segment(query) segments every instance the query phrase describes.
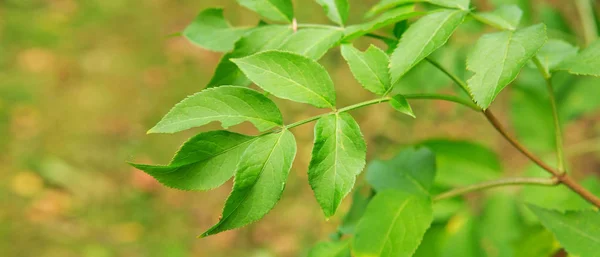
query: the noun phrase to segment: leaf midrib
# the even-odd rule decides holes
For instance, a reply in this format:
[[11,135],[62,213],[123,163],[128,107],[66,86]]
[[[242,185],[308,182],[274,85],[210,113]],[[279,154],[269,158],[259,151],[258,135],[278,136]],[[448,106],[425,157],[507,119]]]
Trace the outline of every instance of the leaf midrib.
[[386,232],[384,237],[385,241],[382,244],[379,251],[378,252],[379,255],[381,255],[386,244],[388,240],[392,230],[396,223],[398,218],[406,206],[412,199],[411,198],[407,198],[402,204],[394,216],[392,223],[391,223]]

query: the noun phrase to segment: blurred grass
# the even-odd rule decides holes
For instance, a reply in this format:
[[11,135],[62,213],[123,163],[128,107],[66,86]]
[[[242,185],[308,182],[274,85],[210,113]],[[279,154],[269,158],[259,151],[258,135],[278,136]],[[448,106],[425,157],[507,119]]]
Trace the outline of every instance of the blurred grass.
[[[209,79],[220,55],[197,48],[180,38],[165,38],[170,34],[181,30],[202,8],[222,5],[233,24],[255,24],[259,17],[228,0],[175,1],[171,0],[0,0],[0,256],[82,256],[86,257],[141,256],[298,256],[318,240],[325,239],[338,223],[349,201],[345,201],[341,212],[326,222],[305,180],[312,140],[312,126],[295,129],[299,150],[283,199],[265,219],[249,227],[200,240],[194,237],[216,222],[232,183],[210,192],[182,192],[163,187],[145,174],[126,165],[125,161],[166,163],[184,140],[202,130],[194,130],[173,135],[146,135],[146,131],[174,104],[186,96],[202,89]],[[361,125],[369,146],[369,158],[388,156],[401,146],[427,138],[443,137],[472,139],[500,151],[508,171],[526,163],[475,113],[448,103],[413,102],[417,120],[395,114],[385,106],[374,106],[354,113]],[[338,90],[340,106],[371,98],[370,94],[356,83],[336,48],[322,60],[332,75]],[[435,58],[462,75],[464,71],[464,55],[483,28],[476,23],[466,23],[449,45],[435,54]],[[426,64],[421,64],[401,85],[399,92],[439,91],[453,93],[449,80]],[[328,22],[314,1],[296,0],[297,17],[304,22]],[[276,99],[289,123],[320,112],[304,105]],[[352,1],[351,23],[361,22],[360,14],[376,1]],[[576,125],[579,131],[566,142],[580,142],[584,136],[598,135],[598,128],[585,125]],[[503,94],[494,109],[507,110],[507,97]],[[586,158],[582,163],[598,165],[598,160]],[[238,126],[234,130],[250,132],[250,126]],[[363,47],[375,41],[363,40],[356,44]],[[484,8],[491,6],[487,1],[479,1]],[[205,130],[219,128],[214,124]]]

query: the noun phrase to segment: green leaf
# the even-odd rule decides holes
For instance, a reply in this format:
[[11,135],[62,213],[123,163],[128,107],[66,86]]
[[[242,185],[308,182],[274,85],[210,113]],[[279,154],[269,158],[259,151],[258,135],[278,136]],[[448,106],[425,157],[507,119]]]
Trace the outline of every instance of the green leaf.
[[414,12],[414,5],[405,5],[389,11],[385,13],[371,21],[362,24],[354,25],[346,27],[345,32],[344,41],[348,42],[386,26],[391,25],[400,21],[405,20],[425,14],[424,12]]
[[468,10],[469,8],[470,0],[382,0],[375,5],[369,10],[365,16],[368,18],[387,10],[401,5],[413,3],[424,2],[429,3],[443,7],[456,8],[463,10]]
[[323,242],[319,243],[312,248],[307,257],[350,257],[350,239],[345,239],[345,240],[333,242]]
[[366,209],[369,202],[370,202],[371,198],[370,196],[366,196],[361,192],[360,188],[354,191],[352,198],[352,203],[349,210],[344,217],[341,224],[338,228],[339,233],[346,235],[353,234],[357,225],[359,221],[362,217]]
[[357,176],[362,171],[365,165],[366,153],[366,144],[362,135],[358,123],[347,113],[337,113],[320,118],[315,127],[315,140],[308,172],[309,182],[322,209],[326,217],[330,217],[334,215],[342,200],[353,188]]
[[278,50],[290,51],[305,56],[314,60],[320,59],[326,52],[337,44],[343,36],[343,32],[341,30],[333,29],[302,29],[288,37],[288,38]]
[[383,95],[388,91],[391,86],[388,67],[389,59],[388,55],[383,51],[375,46],[371,45],[364,53],[355,48],[350,44],[344,44],[341,48],[342,57],[347,61],[354,76],[363,86],[366,89],[378,95]]
[[425,146],[435,153],[437,164],[436,184],[444,186],[453,187],[464,186],[497,178],[501,175],[502,168],[498,156],[491,150],[481,145],[466,141],[457,141],[440,139],[438,140],[429,140],[419,144]]
[[231,60],[256,84],[266,91],[280,98],[288,99],[293,101],[310,104],[320,108],[335,107],[335,90],[332,81],[324,67],[309,58],[292,53],[276,51],[267,51],[240,59]]
[[430,199],[423,197],[396,190],[386,190],[377,193],[370,203],[357,228],[356,234],[352,243],[352,252],[354,257],[410,257],[416,250],[432,221],[432,204]]
[[277,49],[281,46],[292,33],[292,29],[288,26],[266,25],[253,29],[236,42],[235,47],[233,51],[224,55],[219,62],[214,74],[207,87],[216,87],[224,85],[247,86],[251,84],[251,82],[230,59],[245,57],[261,51]]
[[486,256],[480,246],[477,230],[476,217],[464,210],[456,214],[446,223],[434,223],[425,235],[423,240],[413,257],[477,257]]
[[477,42],[467,58],[467,69],[475,73],[468,81],[468,87],[473,98],[478,105],[483,109],[487,109],[499,93],[510,83],[516,78],[522,68],[538,51],[543,46],[546,41],[546,33],[543,23],[514,31],[507,31],[483,35]]
[[446,10],[429,14],[421,18],[409,27],[400,40],[390,59],[390,71],[393,86],[411,69],[441,46],[445,44],[454,31],[462,22],[467,12],[459,10]]
[[516,30],[519,24],[523,14],[523,11],[516,5],[505,5],[498,8],[491,12],[478,13],[474,14],[475,18],[485,23],[495,27],[499,29],[506,30]]
[[294,16],[293,6],[291,0],[237,0],[239,4],[249,9],[254,11],[263,16],[269,19],[276,21],[287,22],[291,22]]
[[411,107],[406,98],[402,95],[398,94],[398,95],[393,96],[389,103],[396,110],[400,112],[415,118],[415,116]]
[[316,0],[323,8],[327,14],[327,17],[332,21],[338,24],[343,26],[346,22],[349,14],[349,5],[348,0]]
[[152,176],[166,186],[183,190],[207,190],[215,188],[223,184],[233,176],[237,164],[242,154],[246,149],[256,138],[226,131],[210,131],[212,132],[201,133],[187,141],[179,150],[169,165],[165,166],[159,166],[139,164],[131,164],[132,166],[145,172]]
[[555,236],[561,244],[570,254],[582,257],[594,257],[598,256],[598,247],[600,244],[600,214],[597,210],[583,211],[570,211],[563,213],[556,211],[549,210],[532,205],[527,206],[533,211],[545,227],[552,231]]
[[508,257],[512,257],[516,255],[516,250],[512,247],[521,240],[520,235],[523,225],[517,204],[515,195],[506,193],[503,191],[490,195],[486,200],[481,217],[481,223],[480,227],[481,233],[480,239],[486,247],[484,248],[487,253],[486,256]]
[[273,208],[280,198],[285,186],[286,180],[296,153],[296,142],[291,132],[285,130],[279,133],[262,136],[250,144],[242,155],[237,167],[233,189],[225,204],[220,221],[201,236],[204,237],[232,229],[239,228],[259,220]]
[[191,24],[187,26],[183,32],[183,36],[193,43],[206,49],[221,52],[226,52],[230,51],[234,48],[234,44],[249,30],[246,28],[235,28],[231,27],[224,17],[222,8],[210,8],[202,11]]
[[537,52],[537,57],[540,62],[545,70],[547,74],[559,67],[559,66],[564,60],[572,57],[578,54],[578,48],[564,41],[555,39],[549,39],[543,47]]
[[248,88],[231,86],[222,86],[222,87],[206,89],[200,92],[188,97],[173,107],[162,119],[158,124],[148,131],[148,133],[173,133],[204,125],[214,121],[219,121],[224,128],[242,123],[248,121],[254,124],[261,132],[283,124],[281,113],[275,104],[261,93]]
[[591,44],[577,55],[570,58],[566,60],[560,65],[559,65],[558,69],[567,71],[572,74],[579,75],[600,76],[600,40],[597,40]]
[[423,147],[418,148],[409,148],[402,151],[392,159],[387,161],[376,160],[370,163],[367,170],[366,178],[370,185],[378,192],[389,189],[395,189],[409,192],[415,194],[421,194],[428,196],[434,181],[436,172],[436,161],[434,153]]

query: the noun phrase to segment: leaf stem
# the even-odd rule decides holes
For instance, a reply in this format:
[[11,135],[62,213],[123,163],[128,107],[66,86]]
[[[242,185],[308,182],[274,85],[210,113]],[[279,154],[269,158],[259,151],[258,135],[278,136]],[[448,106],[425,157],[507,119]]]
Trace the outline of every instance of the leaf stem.
[[434,197],[433,201],[439,201],[451,198],[462,195],[467,193],[505,186],[526,185],[551,186],[556,186],[561,182],[556,178],[505,178],[503,179],[493,180],[467,186],[460,188],[454,189],[438,195]]
[[480,111],[481,109],[471,101],[466,100],[456,96],[439,94],[404,94],[406,95],[402,95],[407,99],[429,99],[442,100],[457,103],[465,106],[475,111]]
[[562,174],[566,172],[564,150],[563,135],[560,121],[559,119],[557,105],[551,79],[551,74],[549,74],[543,66],[538,58],[534,56],[533,60],[536,66],[544,78],[546,85],[548,93],[551,106],[554,124],[555,140],[556,154],[558,171]]
[[440,64],[434,60],[428,57],[427,56],[426,60],[438,69],[444,73],[460,87],[467,95],[471,96],[471,94],[469,90],[468,89],[467,84],[455,75],[445,68]]
[[327,29],[344,30],[344,28],[336,26],[320,24],[303,24],[300,23],[296,24],[297,28],[316,28]]
[[598,38],[596,22],[595,24],[593,9],[591,0],[574,0],[575,4],[581,20],[581,24],[583,29],[583,33],[586,45],[588,45]]

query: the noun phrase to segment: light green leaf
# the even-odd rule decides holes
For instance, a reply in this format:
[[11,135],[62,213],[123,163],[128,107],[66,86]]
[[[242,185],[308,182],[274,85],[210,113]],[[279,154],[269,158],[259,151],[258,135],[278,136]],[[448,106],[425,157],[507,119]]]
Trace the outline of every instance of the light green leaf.
[[294,16],[293,6],[291,0],[237,0],[239,4],[249,9],[254,11],[263,16],[269,19],[276,21],[286,22],[291,22]]
[[564,41],[555,39],[549,39],[543,47],[537,52],[537,57],[540,62],[545,70],[547,74],[556,69],[563,61],[576,55],[578,51],[578,48]]
[[232,229],[239,228],[259,220],[273,208],[280,198],[285,186],[286,180],[296,153],[296,142],[291,132],[285,130],[279,133],[262,136],[250,144],[242,155],[237,167],[233,189],[225,204],[220,221],[201,236],[204,237]]
[[293,101],[310,104],[321,108],[334,107],[336,98],[333,83],[324,67],[309,58],[292,53],[276,51],[267,51],[240,59],[231,60],[256,84],[266,91],[280,98],[288,99]]
[[421,194],[428,196],[434,181],[436,172],[436,161],[434,153],[423,147],[418,148],[409,148],[402,151],[392,159],[387,161],[376,160],[371,162],[368,167],[366,178],[370,185],[378,192],[389,189],[395,189],[409,192],[415,194]]
[[342,55],[347,62],[355,78],[362,84],[364,88],[378,95],[383,95],[388,91],[391,86],[388,67],[389,59],[388,55],[380,49],[375,46],[371,45],[364,53],[355,48],[350,44],[344,44],[341,48]]
[[557,252],[561,248],[559,243],[555,240],[553,234],[549,231],[540,226],[536,226],[532,227],[528,227],[527,230],[521,233],[521,238],[517,241],[515,246],[514,244],[515,253],[514,257],[548,257]]
[[387,10],[401,5],[412,3],[424,2],[429,3],[443,7],[456,8],[463,10],[468,10],[469,8],[470,0],[382,0],[375,5],[369,10],[365,16],[368,18]]
[[345,240],[333,242],[322,242],[313,247],[309,253],[308,257],[350,257],[350,239],[345,239]]
[[327,14],[327,17],[332,21],[338,24],[343,26],[346,22],[349,14],[349,5],[348,0],[316,0],[323,8]]
[[516,5],[505,5],[498,8],[491,12],[478,13],[474,14],[475,18],[485,23],[495,27],[499,29],[506,30],[516,30],[519,24],[523,14],[523,11]]
[[352,203],[349,210],[344,217],[341,224],[338,228],[338,232],[344,235],[354,234],[355,229],[359,221],[362,217],[365,211],[367,206],[371,199],[371,196],[365,196],[365,194],[361,192],[360,188],[355,190],[355,191],[352,197]]
[[579,75],[600,76],[600,40],[597,40],[591,44],[577,55],[570,58],[564,61],[563,63],[559,65],[558,69],[567,71],[572,74]]
[[371,21],[362,24],[354,25],[346,27],[345,32],[344,41],[348,42],[374,31],[389,25],[391,25],[400,21],[405,20],[425,14],[424,12],[414,12],[414,5],[405,5],[389,11],[385,13]]
[[235,43],[235,47],[233,51],[224,55],[219,62],[214,74],[207,87],[216,87],[224,85],[247,86],[251,84],[251,82],[230,59],[244,57],[261,51],[278,49],[293,32],[290,26],[267,25],[253,29]]
[[222,87],[206,89],[187,98],[174,106],[163,118],[158,124],[148,131],[148,133],[173,133],[204,125],[214,121],[219,121],[224,128],[242,123],[248,121],[254,124],[261,132],[283,124],[281,113],[275,104],[261,93],[248,88],[231,86],[222,86]]
[[231,27],[224,17],[222,8],[210,8],[202,11],[191,24],[187,26],[183,32],[183,36],[193,43],[206,49],[221,52],[227,52],[232,50],[236,41],[237,41],[249,30],[246,28],[235,28]]
[[459,10],[446,10],[429,14],[421,18],[409,27],[400,40],[390,59],[390,71],[393,86],[411,69],[441,46],[445,44],[454,31],[462,22],[467,12]]
[[493,194],[487,198],[481,216],[481,227],[480,225],[481,234],[480,239],[485,246],[486,256],[507,257],[512,257],[516,255],[516,251],[513,247],[520,239],[520,234],[524,224],[522,223],[515,195],[502,192]]
[[223,184],[233,176],[237,164],[242,154],[246,149],[256,138],[226,131],[210,131],[212,132],[201,133],[187,141],[179,150],[169,165],[165,166],[159,166],[139,164],[131,164],[132,166],[145,172],[157,179],[159,182],[169,187],[185,190],[207,190],[215,188]]
[[456,214],[446,223],[434,223],[425,235],[423,241],[417,250],[413,257],[477,257],[486,256],[482,250],[480,244],[477,231],[477,222],[476,217],[463,209],[463,211]]
[[394,96],[393,96],[389,103],[395,109],[400,112],[415,118],[415,116],[412,109],[410,105],[405,97],[399,94]]
[[438,140],[430,140],[420,143],[435,153],[437,162],[436,184],[444,186],[453,187],[464,186],[497,178],[501,175],[502,168],[498,156],[491,150],[481,145],[466,141],[457,141],[440,139]]
[[302,29],[288,37],[288,38],[279,49],[280,50],[293,52],[305,56],[314,60],[320,59],[326,52],[337,44],[343,36],[343,32],[341,30],[331,29],[314,29]]
[[370,203],[357,228],[356,234],[352,243],[352,252],[354,257],[410,257],[416,250],[432,221],[432,204],[430,199],[423,197],[396,190],[387,190],[377,193]]
[[570,254],[582,257],[597,257],[600,244],[600,214],[597,210],[583,211],[569,211],[565,213],[549,210],[532,205],[527,206],[533,211],[545,227],[552,231],[555,236],[561,244]]
[[546,41],[546,31],[543,23],[514,31],[507,31],[489,34],[484,35],[479,39],[467,58],[467,69],[475,73],[468,81],[468,87],[473,98],[478,105],[483,109],[487,109],[499,93],[510,83],[516,78],[522,68],[538,51],[543,46]]
[[365,165],[366,153],[366,144],[360,130],[359,126],[350,114],[344,112],[326,116],[319,119],[315,127],[315,141],[308,173],[309,182],[322,209],[326,217],[330,217],[334,215],[342,200],[353,188],[357,176],[362,171]]

